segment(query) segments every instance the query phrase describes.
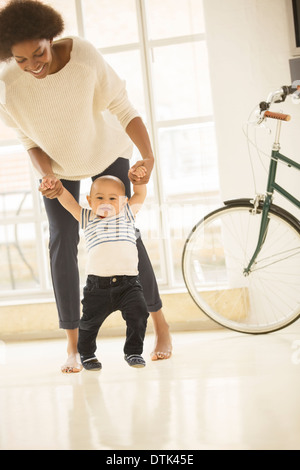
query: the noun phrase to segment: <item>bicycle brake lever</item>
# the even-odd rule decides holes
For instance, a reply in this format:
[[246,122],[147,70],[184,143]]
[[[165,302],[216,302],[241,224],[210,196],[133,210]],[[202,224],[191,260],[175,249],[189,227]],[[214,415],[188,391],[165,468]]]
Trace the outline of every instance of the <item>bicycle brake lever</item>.
[[[264,102],[263,102],[261,103],[260,104],[259,109],[257,109],[255,113],[256,115],[255,124],[258,126],[263,127],[269,132],[267,133],[271,133],[271,129],[266,125],[265,110],[266,112],[269,108],[268,103]],[[266,107],[264,106],[265,104],[266,106]]]
[[259,109],[257,109],[256,113],[255,113],[257,117],[256,124],[259,125],[263,122],[265,118],[264,117],[264,112],[269,109],[270,105],[270,103],[264,101],[260,103],[259,104]]

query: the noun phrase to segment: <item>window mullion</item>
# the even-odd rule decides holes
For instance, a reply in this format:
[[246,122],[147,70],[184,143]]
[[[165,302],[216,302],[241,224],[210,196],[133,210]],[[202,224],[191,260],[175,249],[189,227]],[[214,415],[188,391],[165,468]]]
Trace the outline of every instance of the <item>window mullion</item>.
[[199,116],[188,118],[177,119],[171,120],[157,121],[157,127],[160,128],[164,128],[182,126],[197,124],[201,125],[210,122],[214,122],[213,115],[209,115],[207,116]]
[[75,0],[76,15],[77,23],[78,35],[84,38],[85,36],[85,31],[83,15],[82,0]]
[[161,171],[159,158],[158,131],[156,120],[153,85],[151,66],[151,49],[149,45],[146,10],[145,0],[136,0],[139,32],[141,43],[142,65],[146,91],[145,95],[146,103],[147,120],[151,137],[154,153],[156,157],[154,171],[155,176],[154,181],[154,185],[160,210],[159,216],[160,232],[162,235],[162,243],[164,256],[163,259],[163,271],[166,284],[169,286],[173,284],[172,255],[168,240],[169,228],[167,223],[167,219],[164,215],[163,207],[165,207],[164,201],[163,186],[161,178]]
[[33,203],[34,222],[35,226],[37,241],[36,245],[37,255],[37,264],[39,272],[39,276],[41,287],[41,292],[45,291],[48,287],[49,283],[47,277],[47,271],[48,273],[47,264],[47,256],[45,252],[43,232],[43,228],[41,210],[40,200],[40,196],[37,190],[36,183],[36,177],[33,170],[30,165],[30,173],[32,193]]
[[206,35],[202,33],[202,34],[198,33],[200,34],[194,34],[182,36],[176,36],[159,39],[157,39],[149,40],[149,46],[152,47],[163,47],[171,45],[197,42],[206,40]]

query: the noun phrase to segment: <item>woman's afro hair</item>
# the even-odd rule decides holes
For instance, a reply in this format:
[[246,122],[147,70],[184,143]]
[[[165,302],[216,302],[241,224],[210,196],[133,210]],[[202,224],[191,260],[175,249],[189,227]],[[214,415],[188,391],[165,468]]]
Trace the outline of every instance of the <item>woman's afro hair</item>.
[[46,39],[50,40],[62,33],[64,29],[64,22],[61,15],[51,7],[37,0],[11,0],[5,7],[0,10],[0,61],[9,60],[12,56],[11,47],[16,44],[27,40]]

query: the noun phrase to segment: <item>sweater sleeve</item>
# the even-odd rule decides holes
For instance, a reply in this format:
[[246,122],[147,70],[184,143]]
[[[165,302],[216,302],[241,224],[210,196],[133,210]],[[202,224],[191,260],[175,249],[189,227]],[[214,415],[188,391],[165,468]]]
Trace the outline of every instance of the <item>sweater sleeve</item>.
[[27,151],[31,148],[37,147],[37,145],[29,138],[25,135],[17,125],[13,118],[9,115],[2,104],[0,104],[0,118],[6,126],[12,128],[15,132],[18,139]]
[[39,147],[39,145],[37,144],[23,133],[20,129],[16,129],[16,131],[17,137],[23,146],[27,151],[33,148]]

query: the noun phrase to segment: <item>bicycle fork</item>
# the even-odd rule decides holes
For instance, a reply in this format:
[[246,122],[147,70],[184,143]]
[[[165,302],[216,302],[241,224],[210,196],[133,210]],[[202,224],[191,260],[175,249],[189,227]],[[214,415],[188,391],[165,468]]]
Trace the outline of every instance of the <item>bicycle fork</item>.
[[[277,170],[278,158],[280,147],[279,141],[281,128],[281,121],[277,121],[276,135],[272,150],[271,159],[269,170],[269,174],[267,186],[266,195],[264,198],[264,203],[262,209],[262,215],[257,245],[253,255],[248,265],[243,272],[244,276],[248,276],[251,272],[251,270],[256,261],[257,257],[261,250],[265,241],[267,235],[269,223],[269,210],[272,203],[274,190],[274,184]],[[261,200],[261,196],[257,196],[254,202],[254,208],[251,212],[255,215],[259,206]]]

